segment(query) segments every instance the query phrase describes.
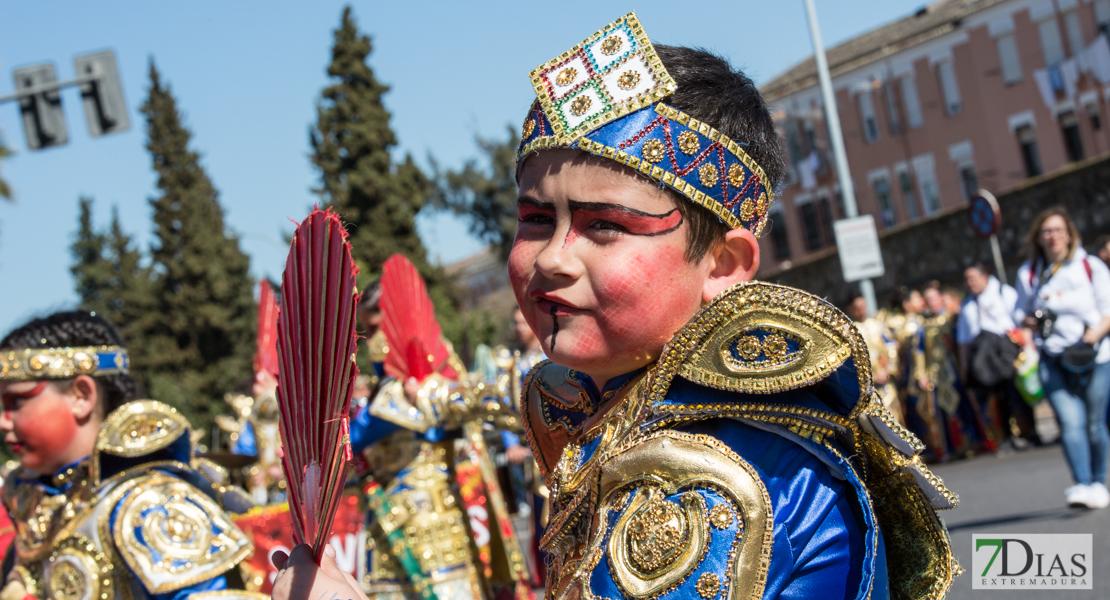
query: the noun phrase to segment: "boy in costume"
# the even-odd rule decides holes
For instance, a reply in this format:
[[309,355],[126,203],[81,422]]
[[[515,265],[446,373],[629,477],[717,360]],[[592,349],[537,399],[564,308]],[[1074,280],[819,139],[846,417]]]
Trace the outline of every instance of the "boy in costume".
[[225,513],[242,511],[252,506],[244,491],[227,484],[226,471],[206,461],[195,459],[189,423],[173,408],[152,400],[136,400],[136,388],[128,373],[128,355],[114,329],[102,318],[83,312],[67,312],[32,321],[0,340],[0,391],[3,401],[0,430],[22,465],[3,486],[3,502],[16,524],[17,533],[0,597],[14,600],[91,598],[96,600],[156,598],[252,597],[246,592],[227,593],[227,573],[252,551],[248,541]]
[[[542,544],[549,557],[546,598],[942,598],[959,569],[936,511],[957,501],[916,457],[922,445],[889,415],[872,386],[868,349],[851,321],[829,304],[800,290],[751,281],[759,265],[758,237],[766,223],[768,206],[784,169],[775,126],[753,82],[704,50],[652,46],[634,15],[630,13],[531,73],[538,98],[524,122],[518,165],[519,224],[508,268],[519,305],[550,359],[531,371],[520,402],[525,431],[551,493],[552,513]],[[284,564],[294,571],[307,566],[300,553]]]

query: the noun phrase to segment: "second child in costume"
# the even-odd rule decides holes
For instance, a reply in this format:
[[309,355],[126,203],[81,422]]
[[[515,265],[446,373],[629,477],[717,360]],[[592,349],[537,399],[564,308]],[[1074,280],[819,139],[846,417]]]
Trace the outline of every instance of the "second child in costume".
[[251,552],[250,544],[226,513],[244,511],[252,505],[243,491],[227,484],[225,471],[209,462],[195,459],[190,424],[173,408],[153,400],[135,400],[136,388],[128,373],[128,354],[114,330],[103,318],[72,311],[34,320],[8,335],[0,344],[0,394],[4,399],[0,428],[22,467],[10,476],[3,490],[3,501],[18,526],[11,571],[5,574],[3,597],[51,599],[91,598],[100,600],[153,598],[166,599],[249,596],[246,592],[229,593],[227,573]]

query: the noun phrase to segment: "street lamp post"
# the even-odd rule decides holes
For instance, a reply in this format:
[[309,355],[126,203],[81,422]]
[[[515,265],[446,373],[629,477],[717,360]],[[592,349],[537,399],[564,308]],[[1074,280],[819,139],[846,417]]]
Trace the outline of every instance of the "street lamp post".
[[[845,150],[842,132],[825,52],[820,33],[813,0],[804,0],[813,47],[815,60],[834,157],[847,219],[858,215],[853,183],[851,178]],[[877,304],[872,279],[859,280],[860,292],[867,304],[868,315],[877,313]]]

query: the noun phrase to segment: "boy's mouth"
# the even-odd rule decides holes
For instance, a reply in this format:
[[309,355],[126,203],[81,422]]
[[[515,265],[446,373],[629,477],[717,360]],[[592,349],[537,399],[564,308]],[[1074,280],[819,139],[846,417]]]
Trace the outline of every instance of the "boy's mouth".
[[555,299],[542,296],[534,299],[540,312],[545,315],[549,315],[555,317],[568,316],[580,310],[575,307]]

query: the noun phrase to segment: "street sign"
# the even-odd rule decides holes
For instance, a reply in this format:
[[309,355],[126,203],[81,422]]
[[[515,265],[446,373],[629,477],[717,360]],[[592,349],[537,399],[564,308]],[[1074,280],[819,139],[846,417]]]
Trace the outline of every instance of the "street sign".
[[[59,91],[49,86],[56,81],[55,66],[51,63],[43,63],[14,70],[13,75],[16,93],[27,89],[28,94],[19,98],[19,103],[22,116],[27,145],[30,150],[36,150],[48,147],[64,145],[68,140],[66,125]],[[36,92],[35,90],[44,87],[49,89]]]
[[993,195],[985,190],[979,190],[976,195],[970,200],[969,219],[973,232],[982,239],[988,239],[999,232],[1001,224],[1001,216],[999,206]]
[[80,85],[82,99],[91,138],[124,131],[129,128],[128,109],[124,98],[114,53],[110,50],[75,57],[74,63],[76,77],[89,81]]
[[834,223],[834,231],[844,279],[849,282],[880,277],[885,273],[884,265],[873,215],[864,215],[852,218],[839,220]]

